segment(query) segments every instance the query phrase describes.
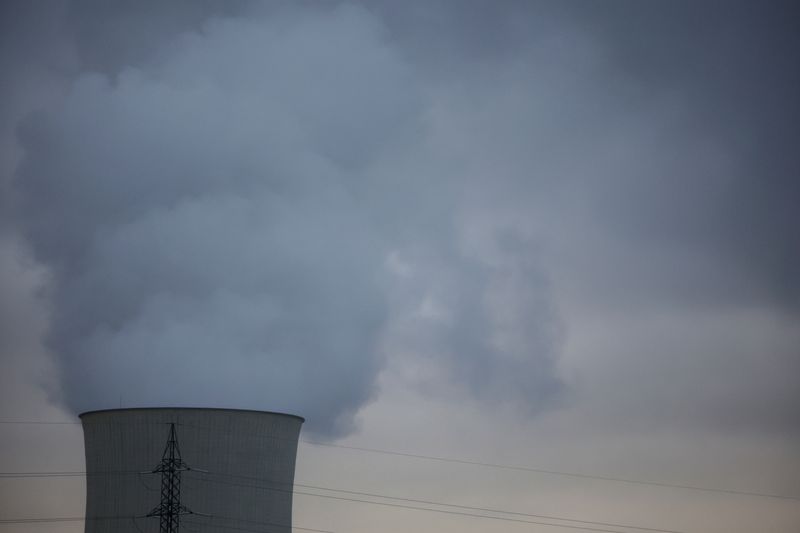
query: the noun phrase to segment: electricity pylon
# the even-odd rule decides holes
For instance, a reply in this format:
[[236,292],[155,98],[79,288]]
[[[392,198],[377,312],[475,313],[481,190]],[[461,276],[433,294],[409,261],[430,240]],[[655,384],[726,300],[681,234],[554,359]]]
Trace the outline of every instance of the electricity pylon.
[[162,457],[161,463],[151,473],[161,473],[161,503],[146,515],[149,517],[160,516],[160,533],[178,533],[180,524],[180,516],[184,514],[193,514],[191,510],[180,503],[181,472],[190,468],[182,461],[175,430],[175,424],[171,422],[169,436]]

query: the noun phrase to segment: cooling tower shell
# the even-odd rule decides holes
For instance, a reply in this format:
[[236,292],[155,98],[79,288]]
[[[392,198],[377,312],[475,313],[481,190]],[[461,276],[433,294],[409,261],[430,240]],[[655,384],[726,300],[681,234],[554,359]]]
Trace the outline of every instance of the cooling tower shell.
[[218,533],[246,530],[291,533],[292,491],[298,440],[303,418],[293,415],[261,411],[197,408],[136,408],[85,412],[80,415],[84,432],[87,478],[86,533],[159,533],[159,517],[145,517],[161,503],[161,473],[151,473],[161,462],[172,424],[174,424],[181,457],[189,469],[181,473],[180,503],[193,513],[181,515],[181,532]]

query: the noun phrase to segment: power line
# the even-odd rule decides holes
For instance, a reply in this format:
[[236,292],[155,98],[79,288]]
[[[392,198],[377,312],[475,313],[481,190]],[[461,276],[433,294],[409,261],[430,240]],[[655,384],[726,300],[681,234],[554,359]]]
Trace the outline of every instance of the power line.
[[0,424],[17,425],[81,425],[81,422],[55,421],[28,421],[22,420],[18,421],[10,420],[0,420]]
[[[27,524],[90,521],[119,520],[136,520],[142,516],[129,516],[88,517],[56,517],[0,519],[0,525],[14,525]],[[280,527],[290,527],[286,524],[280,524],[272,522],[261,522],[222,516],[212,516],[211,519],[222,519],[250,523],[257,525]],[[303,527],[292,525],[292,529],[307,531],[314,533],[337,533],[335,531]],[[253,531],[219,524],[214,524],[214,528],[232,529],[246,531]],[[199,522],[185,522],[195,525],[207,525]]]
[[[661,528],[643,527],[625,524],[578,519],[549,515],[536,514],[456,504],[437,501],[408,498],[370,492],[364,492],[299,483],[295,482],[293,486],[360,496],[374,497],[406,502],[455,508],[468,510],[547,519],[622,528],[665,533],[684,533],[679,531]],[[257,481],[270,481],[266,479],[213,472],[204,472],[203,474],[233,477]],[[253,486],[271,491],[273,487],[260,486]],[[206,481],[225,483],[221,481],[205,479]],[[309,493],[294,492],[298,494],[313,495]]]
[[84,517],[54,517],[52,518],[28,518],[6,519],[0,519],[0,525],[24,524],[35,523],[65,522],[71,522],[84,520]]
[[98,475],[139,475],[143,472],[133,471],[117,471],[95,472],[90,473],[83,471],[57,471],[55,472],[0,472],[0,479],[5,478],[38,478],[61,477],[74,477]]
[[[217,520],[229,520],[249,524],[266,526],[285,527],[290,527],[289,525],[270,522],[248,520],[248,519],[230,517],[218,515],[211,515],[206,523],[196,522],[191,522],[196,525],[206,525]],[[296,526],[292,525],[291,528],[307,531],[314,533],[335,533],[334,531]],[[215,528],[235,529],[236,530],[241,529],[216,523],[212,523]]]
[[[226,526],[215,524],[214,527],[216,529],[220,529],[234,531],[238,531],[256,533],[269,533],[269,530],[265,530],[261,529],[260,530],[252,529],[230,526],[231,525]],[[188,525],[192,525],[201,526],[206,525],[202,523],[187,520],[183,522]],[[326,530],[321,530],[304,528],[300,528],[296,526],[292,526],[292,529],[302,529],[313,532],[328,531]],[[334,533],[329,531],[326,533]]]
[[[257,530],[237,527],[229,526],[214,525],[215,529],[220,529],[234,531],[239,531],[253,533],[267,533],[263,530]],[[183,522],[188,525],[194,525],[201,526],[206,525],[202,523],[187,520]],[[302,529],[294,526],[293,525],[293,529]],[[325,531],[323,530],[309,530],[312,531]],[[333,533],[332,531],[328,533]]]
[[416,499],[363,492],[301,484],[294,484],[300,487],[357,495],[377,497],[401,501],[431,505],[496,513],[564,521],[624,528],[663,533],[684,533],[676,530],[663,529],[597,521],[569,518],[556,516],[495,509],[440,502],[429,500]]
[[[204,480],[204,481],[232,486],[238,486],[248,488],[257,488],[300,495],[390,507],[419,511],[425,511],[451,515],[545,526],[603,533],[627,533],[617,529],[610,529],[545,522],[473,513],[383,502],[378,502],[347,497],[317,494],[248,484],[234,483],[216,480]],[[78,521],[85,519],[80,517],[55,517],[51,518],[34,518],[0,519],[0,525],[42,523]],[[672,530],[621,525],[614,526],[624,528],[669,533],[682,533]],[[113,520],[132,519],[137,517],[100,517],[86,518],[90,520]],[[329,531],[293,526],[296,529],[322,533],[334,533]],[[471,508],[467,506],[457,506],[434,502],[429,504],[480,510],[482,508]],[[565,518],[552,517],[551,519],[587,523],[596,523],[589,521],[582,521]],[[248,522],[249,521],[228,517],[219,516],[214,518],[227,519]],[[279,526],[279,524],[275,524],[252,522],[257,524]],[[498,513],[507,513],[503,511],[486,510]],[[388,496],[375,495],[375,497],[392,498]],[[320,490],[336,490],[322,488]],[[598,526],[604,523],[597,522]]]
[[[655,481],[573,472],[505,464],[485,462],[433,455],[419,454],[374,448],[327,443],[300,439],[301,443],[313,446],[343,449],[371,453],[434,461],[485,467],[499,469],[536,473],[550,475],[638,485],[726,494],[744,496],[800,501],[800,497],[787,495],[755,491],[708,487],[693,485],[668,483]],[[18,421],[0,421],[0,424],[33,424],[40,425],[57,424],[62,425],[69,424],[80,425],[79,422]]]
[[[299,483],[295,483],[294,486],[318,490],[361,496],[375,497],[385,499],[468,510],[546,519],[613,527],[617,527],[662,533],[684,533],[674,530],[659,528],[637,526],[625,524],[587,520],[548,515],[529,513],[455,504],[443,502],[393,496],[377,493],[356,491]],[[288,488],[282,489],[275,487],[275,483],[263,478],[211,472],[202,472],[203,476],[210,475],[239,478],[252,481],[271,483],[273,486],[232,484],[238,486],[283,492],[290,492],[306,496],[329,497],[325,495],[292,491]],[[0,477],[47,477],[48,473],[44,472],[30,473],[0,473]],[[71,471],[73,472],[56,472],[52,474],[59,477],[84,475],[84,472]],[[99,472],[95,475],[115,475],[140,474],[140,472]],[[201,481],[231,485],[231,483],[220,480],[200,478]],[[190,470],[189,474],[195,473]]]
[[[437,509],[395,503],[371,501],[355,498],[312,493],[259,485],[229,482],[219,480],[205,479],[204,481],[226,485],[248,488],[255,488],[298,495],[353,502],[411,510],[432,512],[453,515],[530,524],[587,531],[607,533],[627,533],[617,529],[610,529],[564,524],[560,524],[515,518],[496,516],[460,511]],[[656,531],[667,533],[683,533],[674,530],[647,528],[639,528],[635,526],[615,525],[627,529],[634,529]],[[565,518],[551,517],[555,520],[572,521],[590,524],[605,525],[599,522],[576,520]],[[452,506],[466,509],[481,510],[480,508],[464,506]],[[400,499],[375,494],[371,496],[389,499]],[[431,502],[432,505],[451,506],[448,504],[442,504],[435,502]],[[502,513],[505,511],[490,511],[493,512]]]
[[26,524],[41,523],[70,522],[92,520],[96,521],[113,520],[128,520],[138,518],[134,516],[109,516],[107,517],[95,517],[91,518],[79,517],[40,517],[4,519],[0,519],[0,525]]
[[521,466],[482,462],[455,458],[417,454],[372,448],[325,443],[303,440],[301,442],[311,445],[347,449],[357,451],[444,462],[519,471],[597,480],[623,483],[710,492],[747,496],[793,500],[800,501],[800,497],[770,493],[719,488],[715,488],[632,479],[598,475],[552,470]]

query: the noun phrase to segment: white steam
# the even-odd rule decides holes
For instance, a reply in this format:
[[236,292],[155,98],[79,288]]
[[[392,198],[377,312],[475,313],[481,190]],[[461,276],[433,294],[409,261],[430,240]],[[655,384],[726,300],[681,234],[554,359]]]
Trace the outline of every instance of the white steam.
[[[332,434],[349,431],[355,413],[370,397],[388,345],[446,361],[454,377],[492,398],[514,397],[537,405],[555,391],[550,307],[542,275],[518,275],[526,268],[512,251],[491,263],[463,249],[457,221],[458,179],[432,153],[427,132],[430,116],[429,92],[375,18],[360,8],[343,7],[313,12],[300,9],[269,17],[212,19],[199,31],[179,35],[139,65],[122,69],[117,76],[87,73],[77,78],[61,105],[29,118],[20,133],[27,156],[18,172],[19,220],[39,259],[52,268],[56,285],[50,345],[58,357],[65,400],[76,410],[132,405],[195,405],[281,410],[305,415],[313,431]],[[418,276],[403,276],[387,266],[394,253],[412,262]],[[416,313],[416,306],[433,299],[446,310],[447,318]]]

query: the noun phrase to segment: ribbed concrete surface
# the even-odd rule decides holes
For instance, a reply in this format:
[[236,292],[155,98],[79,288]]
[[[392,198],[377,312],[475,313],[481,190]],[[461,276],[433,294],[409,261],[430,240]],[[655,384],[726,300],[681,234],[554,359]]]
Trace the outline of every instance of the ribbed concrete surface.
[[171,423],[175,423],[182,460],[191,468],[208,472],[188,471],[181,474],[181,503],[197,514],[181,516],[181,532],[220,533],[241,530],[287,533],[291,532],[292,489],[298,438],[303,419],[292,415],[257,411],[192,408],[154,408],[150,409],[124,409],[88,412],[81,415],[84,430],[87,476],[86,533],[159,533],[159,519],[143,517],[160,504],[161,475],[149,473],[161,462]]

